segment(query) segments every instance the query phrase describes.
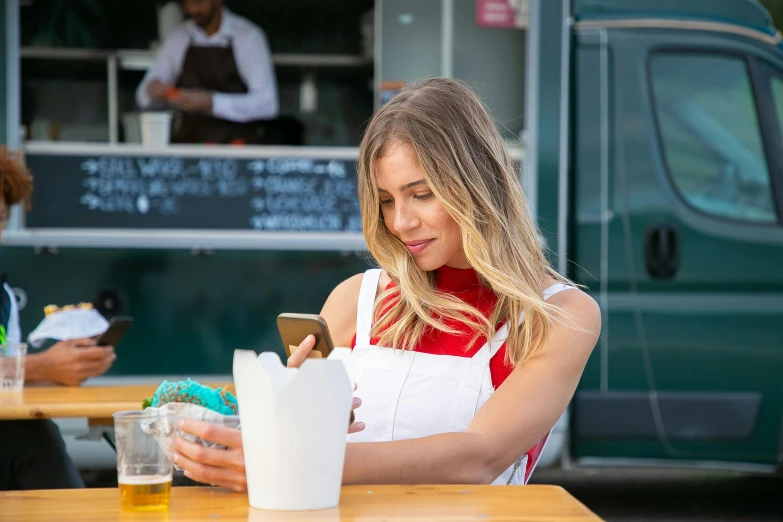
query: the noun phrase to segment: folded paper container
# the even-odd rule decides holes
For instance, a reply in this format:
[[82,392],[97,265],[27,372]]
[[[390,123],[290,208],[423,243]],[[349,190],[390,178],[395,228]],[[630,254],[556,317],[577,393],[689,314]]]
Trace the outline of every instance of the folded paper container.
[[327,509],[338,505],[340,494],[352,397],[352,386],[344,362],[331,357],[326,359],[307,359],[299,369],[285,368],[276,352],[266,352],[256,355],[254,351],[236,350],[234,354],[233,373],[240,418],[250,507],[254,509],[296,511]]

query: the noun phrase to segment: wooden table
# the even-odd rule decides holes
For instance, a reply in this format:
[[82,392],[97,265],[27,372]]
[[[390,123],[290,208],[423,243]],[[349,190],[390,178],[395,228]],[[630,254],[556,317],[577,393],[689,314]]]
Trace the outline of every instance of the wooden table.
[[[112,414],[119,411],[140,410],[143,399],[152,396],[157,389],[157,385],[124,385],[122,386],[91,386],[73,387],[55,386],[25,387],[21,394],[0,394],[0,420],[23,419],[42,419],[47,418],[86,417],[91,425],[113,425]],[[204,383],[213,386],[226,385],[224,384]]]
[[246,495],[215,488],[173,487],[169,511],[142,513],[121,511],[118,489],[102,489],[0,492],[0,521],[28,522],[77,521],[86,522],[111,520],[134,521],[205,521],[236,522],[306,520],[311,521],[368,520],[451,520],[566,522],[601,522],[599,518],[559,486],[531,485],[523,486],[343,486],[339,507],[329,510],[306,512],[269,512],[250,509]]

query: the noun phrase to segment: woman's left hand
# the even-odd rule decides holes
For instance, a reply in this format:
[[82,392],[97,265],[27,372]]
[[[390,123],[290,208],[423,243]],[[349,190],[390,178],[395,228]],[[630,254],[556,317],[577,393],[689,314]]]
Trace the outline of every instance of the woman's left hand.
[[[226,446],[226,449],[207,448],[199,444],[195,444],[177,436],[173,436],[173,445],[172,462],[184,470],[184,475],[195,481],[231,489],[241,493],[247,491],[244,457],[241,434],[241,430],[185,418],[177,428],[182,431],[208,441]],[[348,433],[355,433],[364,430],[364,423],[350,423]],[[361,400],[354,396],[352,410],[361,406]]]
[[192,420],[182,420],[179,430],[211,442],[224,445],[227,449],[207,448],[199,444],[195,444],[180,437],[174,437],[172,459],[173,463],[184,469],[184,475],[195,481],[231,489],[238,492],[247,492],[244,457],[240,430],[217,425],[207,422]]

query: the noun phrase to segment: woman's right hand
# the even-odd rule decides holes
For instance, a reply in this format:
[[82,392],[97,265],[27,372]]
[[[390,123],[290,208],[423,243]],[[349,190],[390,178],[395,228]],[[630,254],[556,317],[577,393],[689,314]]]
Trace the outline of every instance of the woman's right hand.
[[[316,343],[315,336],[311,334],[304,339],[288,359],[287,363],[287,367],[292,368],[298,368],[308,357]],[[355,433],[364,430],[365,426],[363,422],[354,422],[354,413],[351,411],[351,422],[349,425],[348,433]],[[358,396],[353,398],[352,410],[361,406],[361,400]],[[357,389],[354,385],[354,391]]]
[[287,363],[287,367],[292,368],[299,368],[312,351],[316,343],[315,335],[310,334],[304,339],[288,359]]

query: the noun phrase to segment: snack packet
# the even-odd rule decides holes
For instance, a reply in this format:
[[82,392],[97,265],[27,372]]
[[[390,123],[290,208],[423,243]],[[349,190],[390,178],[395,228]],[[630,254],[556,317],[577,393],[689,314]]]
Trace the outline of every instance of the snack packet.
[[[183,432],[175,428],[177,422],[185,418],[208,422],[232,428],[239,429],[240,424],[236,399],[231,393],[220,387],[215,389],[191,379],[175,382],[163,381],[153,396],[144,400],[142,406],[145,412],[153,414],[152,418],[142,422],[142,428],[145,432],[153,435],[167,456],[171,457],[171,436],[176,435],[196,444],[209,448],[225,449],[225,446]],[[176,470],[182,469],[175,465]]]

